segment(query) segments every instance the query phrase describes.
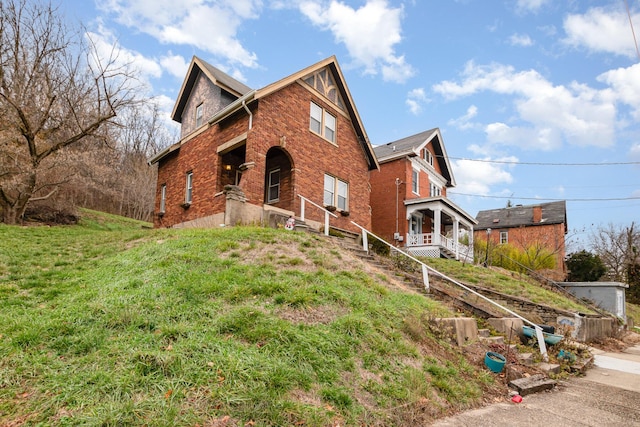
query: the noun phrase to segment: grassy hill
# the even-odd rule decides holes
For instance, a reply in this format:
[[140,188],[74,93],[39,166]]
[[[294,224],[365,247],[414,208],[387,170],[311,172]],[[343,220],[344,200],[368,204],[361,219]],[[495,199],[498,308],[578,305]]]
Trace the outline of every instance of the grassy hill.
[[136,222],[84,210],[80,225],[55,227],[0,227],[0,425],[57,425],[250,426],[405,425],[421,424],[455,411],[474,406],[505,390],[503,383],[481,365],[440,339],[441,333],[433,327],[432,318],[451,315],[445,306],[408,290],[325,239],[314,235],[251,227],[205,230],[154,230]]

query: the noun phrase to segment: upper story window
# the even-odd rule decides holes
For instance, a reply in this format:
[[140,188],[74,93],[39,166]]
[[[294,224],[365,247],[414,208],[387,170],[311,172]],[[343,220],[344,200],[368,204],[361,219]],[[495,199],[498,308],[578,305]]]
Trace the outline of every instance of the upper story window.
[[441,188],[438,186],[434,184],[431,184],[430,187],[430,197],[437,197],[441,195]]
[[426,148],[425,147],[422,151],[422,156],[424,160],[432,166],[433,166],[433,156],[430,151]]
[[343,211],[348,211],[348,183],[325,173],[324,178],[324,193],[323,202],[325,206],[334,206]]
[[504,244],[508,243],[508,231],[501,231],[500,234],[500,244]]
[[159,209],[159,213],[165,213],[166,203],[166,191],[167,187],[164,183],[161,187],[160,204]]
[[412,192],[416,194],[419,194],[419,171],[415,169],[412,169]]
[[332,142],[336,142],[336,118],[321,107],[313,102],[310,103],[310,130],[319,135]]
[[196,128],[201,126],[203,124],[204,112],[204,107],[203,103],[200,103],[200,104],[196,106],[195,115],[195,124]]
[[192,200],[193,182],[193,172],[188,172],[186,175],[186,185],[185,200],[185,204],[187,205],[191,204]]

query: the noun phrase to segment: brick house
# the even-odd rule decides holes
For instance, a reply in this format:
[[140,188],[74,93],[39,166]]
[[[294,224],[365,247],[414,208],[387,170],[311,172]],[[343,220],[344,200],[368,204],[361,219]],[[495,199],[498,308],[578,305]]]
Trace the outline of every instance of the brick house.
[[[373,148],[380,165],[380,172],[371,174],[372,195],[371,200],[373,220],[373,232],[388,241],[404,247],[411,253],[421,256],[434,257],[445,257],[473,261],[472,239],[475,219],[447,198],[447,188],[454,187],[455,182],[440,130],[436,128]],[[468,246],[459,242],[464,236],[468,236]]]
[[533,205],[519,205],[505,208],[481,211],[476,216],[478,223],[474,231],[476,240],[487,240],[494,245],[509,243],[520,249],[525,249],[534,245],[539,245],[554,254],[556,259],[556,268],[551,274],[553,280],[564,280],[566,275],[565,256],[565,236],[568,231],[565,201],[558,201]]
[[319,229],[325,227],[326,207],[332,211],[330,226],[345,230],[358,231],[349,221],[354,221],[369,229],[371,224],[369,171],[378,170],[378,163],[336,58],[332,56],[260,89],[251,89],[196,56],[192,59],[172,113],[172,119],[181,124],[180,140],[150,159],[150,164],[159,164],[155,206],[154,227],[208,227],[249,223],[281,222],[290,216],[303,217],[307,225]]

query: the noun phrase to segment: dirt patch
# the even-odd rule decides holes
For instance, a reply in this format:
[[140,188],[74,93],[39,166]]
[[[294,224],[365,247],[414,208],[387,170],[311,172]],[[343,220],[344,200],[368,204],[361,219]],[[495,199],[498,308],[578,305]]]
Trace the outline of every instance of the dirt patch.
[[623,331],[615,337],[607,337],[599,339],[589,343],[592,347],[609,352],[619,352],[636,345],[640,343],[640,334],[629,331]]
[[295,308],[288,307],[278,310],[275,314],[282,319],[293,323],[310,325],[321,324],[329,324],[339,317],[348,313],[348,309],[340,310],[335,307],[325,306],[319,306],[315,307]]
[[79,217],[76,213],[69,210],[61,210],[46,206],[34,206],[27,208],[23,217],[23,225],[48,225],[52,226],[57,225],[74,225],[78,223]]

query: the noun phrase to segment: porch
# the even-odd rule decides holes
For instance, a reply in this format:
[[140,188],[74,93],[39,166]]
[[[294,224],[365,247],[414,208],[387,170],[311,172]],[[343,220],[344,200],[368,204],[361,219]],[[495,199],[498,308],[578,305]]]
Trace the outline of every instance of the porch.
[[436,258],[443,257],[468,262],[473,262],[473,227],[477,221],[446,197],[439,196],[435,197],[405,200],[406,217],[408,222],[408,231],[405,245],[407,252],[413,255]]
[[459,260],[466,262],[473,262],[473,250],[472,246],[466,245],[444,235],[432,233],[423,233],[419,234],[407,234],[406,239],[406,248],[407,252],[415,256],[434,258],[438,258],[442,256],[447,258]]

